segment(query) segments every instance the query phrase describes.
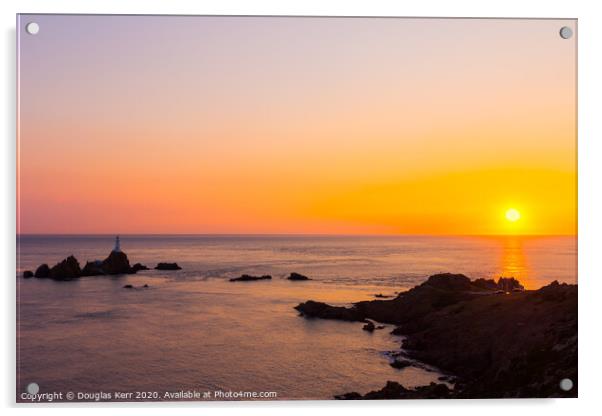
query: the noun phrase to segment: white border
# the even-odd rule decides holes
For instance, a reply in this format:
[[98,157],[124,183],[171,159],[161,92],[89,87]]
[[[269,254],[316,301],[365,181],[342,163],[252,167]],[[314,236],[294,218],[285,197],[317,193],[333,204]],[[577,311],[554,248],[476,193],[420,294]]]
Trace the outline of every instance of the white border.
[[[602,16],[596,1],[555,0],[545,1],[510,0],[501,1],[449,0],[396,1],[258,0],[213,0],[209,1],[179,0],[79,0],[4,0],[0,2],[3,39],[2,89],[4,96],[0,103],[4,136],[1,146],[2,200],[0,262],[2,266],[3,300],[1,357],[3,361],[0,383],[1,404],[11,413],[33,413],[40,410],[49,414],[79,414],[83,411],[90,414],[123,413],[134,414],[197,413],[236,415],[242,412],[259,415],[270,414],[304,415],[308,413],[331,414],[337,412],[353,415],[364,414],[372,408],[377,412],[420,412],[420,416],[433,414],[492,415],[506,415],[510,412],[530,411],[549,415],[590,414],[600,410],[602,343],[600,322],[602,298],[602,276],[595,258],[602,250],[595,244],[601,232],[601,173],[602,107],[601,103],[602,45]],[[138,404],[113,404],[88,407],[83,405],[52,405],[39,408],[14,404],[15,368],[15,158],[15,13],[106,13],[151,14],[346,15],[469,17],[542,17],[579,19],[579,313],[579,399],[559,400],[495,400],[395,402],[289,402]]]

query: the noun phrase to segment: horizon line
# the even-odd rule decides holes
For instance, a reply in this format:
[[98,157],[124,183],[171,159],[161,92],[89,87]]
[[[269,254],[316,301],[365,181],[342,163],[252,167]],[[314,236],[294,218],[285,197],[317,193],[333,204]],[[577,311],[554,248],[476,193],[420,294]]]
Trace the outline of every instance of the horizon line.
[[115,235],[124,236],[340,236],[359,237],[363,236],[386,237],[404,236],[419,237],[508,237],[516,236],[529,237],[558,237],[562,236],[567,237],[577,237],[579,233],[521,234],[495,234],[491,233],[487,234],[445,234],[393,233],[363,233],[359,234],[349,233],[257,233],[95,233],[16,233],[16,237],[23,236],[117,236]]

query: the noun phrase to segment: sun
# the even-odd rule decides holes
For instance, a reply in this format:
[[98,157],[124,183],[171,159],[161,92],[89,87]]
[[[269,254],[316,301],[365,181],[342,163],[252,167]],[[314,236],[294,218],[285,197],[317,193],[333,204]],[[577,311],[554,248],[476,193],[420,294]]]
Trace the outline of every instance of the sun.
[[520,212],[517,210],[513,208],[511,208],[506,211],[505,216],[508,221],[513,222],[520,220],[521,216]]

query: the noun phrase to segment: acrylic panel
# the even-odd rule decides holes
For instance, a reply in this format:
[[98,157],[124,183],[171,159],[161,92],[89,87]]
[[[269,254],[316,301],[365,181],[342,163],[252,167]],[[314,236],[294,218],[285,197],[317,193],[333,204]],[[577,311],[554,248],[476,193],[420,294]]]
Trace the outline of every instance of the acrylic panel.
[[577,174],[576,96],[577,24],[576,19],[497,19],[356,17],[62,15],[17,15],[18,95],[16,402],[520,398],[577,396]]

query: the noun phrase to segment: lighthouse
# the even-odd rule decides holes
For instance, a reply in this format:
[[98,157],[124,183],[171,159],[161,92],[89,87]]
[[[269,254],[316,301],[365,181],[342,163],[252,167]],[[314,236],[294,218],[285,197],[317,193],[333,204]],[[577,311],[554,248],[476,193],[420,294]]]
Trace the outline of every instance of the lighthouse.
[[113,251],[116,252],[121,252],[120,245],[120,237],[118,236],[116,236],[115,241],[115,245]]

